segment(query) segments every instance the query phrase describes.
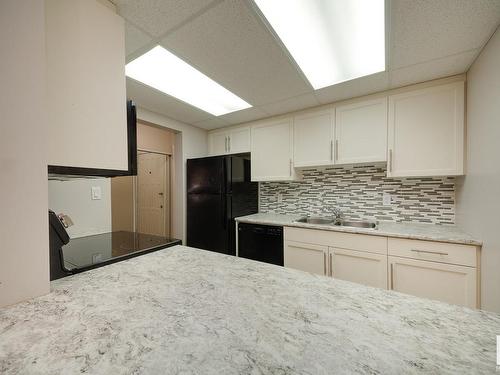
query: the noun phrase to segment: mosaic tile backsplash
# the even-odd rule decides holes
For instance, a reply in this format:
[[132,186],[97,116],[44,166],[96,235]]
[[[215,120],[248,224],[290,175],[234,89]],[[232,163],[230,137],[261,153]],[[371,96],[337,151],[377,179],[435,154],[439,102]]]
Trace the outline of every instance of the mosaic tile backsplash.
[[[455,177],[419,178],[387,178],[385,166],[369,165],[371,166],[353,166],[342,168],[328,168],[323,170],[313,169],[303,170],[303,181],[285,182],[260,182],[260,212],[271,212],[285,214],[316,215],[329,215],[333,207],[338,207],[344,212],[344,217],[352,219],[377,220],[405,222],[415,222],[439,224],[454,224],[455,216]],[[390,193],[392,200],[391,205],[383,206],[383,193]],[[278,203],[278,194],[282,194],[282,200]]]

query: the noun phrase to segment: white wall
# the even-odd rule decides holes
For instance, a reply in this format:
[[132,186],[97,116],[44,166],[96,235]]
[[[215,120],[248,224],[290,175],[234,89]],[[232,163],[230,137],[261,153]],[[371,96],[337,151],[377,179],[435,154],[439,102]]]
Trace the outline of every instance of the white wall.
[[47,193],[47,169],[46,140],[47,124],[45,113],[45,29],[44,2],[35,0],[1,0],[0,5],[0,80],[1,84],[0,111],[0,205],[1,209],[0,222],[0,306],[8,305],[49,292],[49,263]]
[[186,228],[186,192],[186,159],[190,158],[207,156],[208,150],[207,144],[208,132],[204,130],[185,123],[180,122],[139,107],[137,109],[137,119],[168,128],[177,132],[175,140],[174,149],[173,173],[172,177],[175,183],[172,189],[172,236],[181,239],[185,242]]
[[467,100],[467,131],[468,135],[467,150],[468,156],[466,177],[457,180],[457,224],[466,231],[484,241],[481,260],[482,309],[500,312],[500,193],[500,31],[498,29],[478,58],[473,64],[468,73]]
[[[74,238],[96,234],[111,232],[111,184],[109,178],[100,178],[98,179],[79,179],[64,181],[50,180],[48,186],[49,208],[57,214],[62,213],[69,215],[75,225],[67,229],[70,238]],[[101,187],[101,200],[91,200],[91,187]]]

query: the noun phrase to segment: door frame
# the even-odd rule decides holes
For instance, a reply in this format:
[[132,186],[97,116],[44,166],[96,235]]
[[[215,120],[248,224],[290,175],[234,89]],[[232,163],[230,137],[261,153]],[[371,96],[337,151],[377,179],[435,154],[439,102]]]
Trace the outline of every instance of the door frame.
[[[168,188],[168,194],[164,194],[163,202],[165,208],[167,199],[168,197],[168,209],[164,216],[164,225],[166,232],[169,232],[167,237],[171,237],[172,229],[171,210],[172,212],[172,187],[171,168],[173,154],[169,153],[164,153],[156,151],[150,151],[145,149],[141,149],[137,148],[137,161],[141,153],[156,154],[165,156],[168,172],[167,176],[167,181],[165,181],[165,187]],[[137,175],[133,176],[133,209],[134,213],[133,222],[134,232],[137,232],[138,206],[138,172]]]

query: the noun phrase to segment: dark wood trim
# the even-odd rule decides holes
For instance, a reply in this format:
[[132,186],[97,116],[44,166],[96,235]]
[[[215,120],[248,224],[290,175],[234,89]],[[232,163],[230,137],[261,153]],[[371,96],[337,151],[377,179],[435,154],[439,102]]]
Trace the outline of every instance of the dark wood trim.
[[137,175],[137,120],[136,107],[132,100],[127,100],[127,131],[128,153],[128,170],[122,170],[104,169],[80,167],[59,166],[49,165],[48,168],[48,173],[52,175],[79,176],[100,177],[133,176]]

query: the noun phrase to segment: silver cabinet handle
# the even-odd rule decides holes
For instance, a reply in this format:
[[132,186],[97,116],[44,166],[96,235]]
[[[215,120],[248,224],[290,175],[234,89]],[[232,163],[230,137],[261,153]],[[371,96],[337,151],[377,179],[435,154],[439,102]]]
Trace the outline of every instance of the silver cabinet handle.
[[329,269],[330,273],[329,271],[331,277],[333,277],[333,262],[332,253],[329,253]]
[[324,274],[326,277],[327,273],[327,256],[326,252],[323,252],[324,258]]
[[416,249],[411,249],[412,252],[422,253],[429,254],[440,255],[445,256],[449,255],[448,253],[435,251],[424,250]]
[[392,149],[389,149],[389,153],[388,168],[389,172],[392,172]]
[[292,159],[289,159],[289,175],[292,176]]
[[339,145],[338,138],[335,142],[335,161],[338,161]]
[[232,151],[231,150],[231,138],[230,136],[226,137],[228,138],[228,152]]
[[390,290],[394,290],[393,272],[393,263],[390,263]]
[[330,145],[330,160],[334,161],[333,160],[333,140],[331,140]]
[[229,151],[228,150],[228,138],[226,135],[225,140],[225,152]]

